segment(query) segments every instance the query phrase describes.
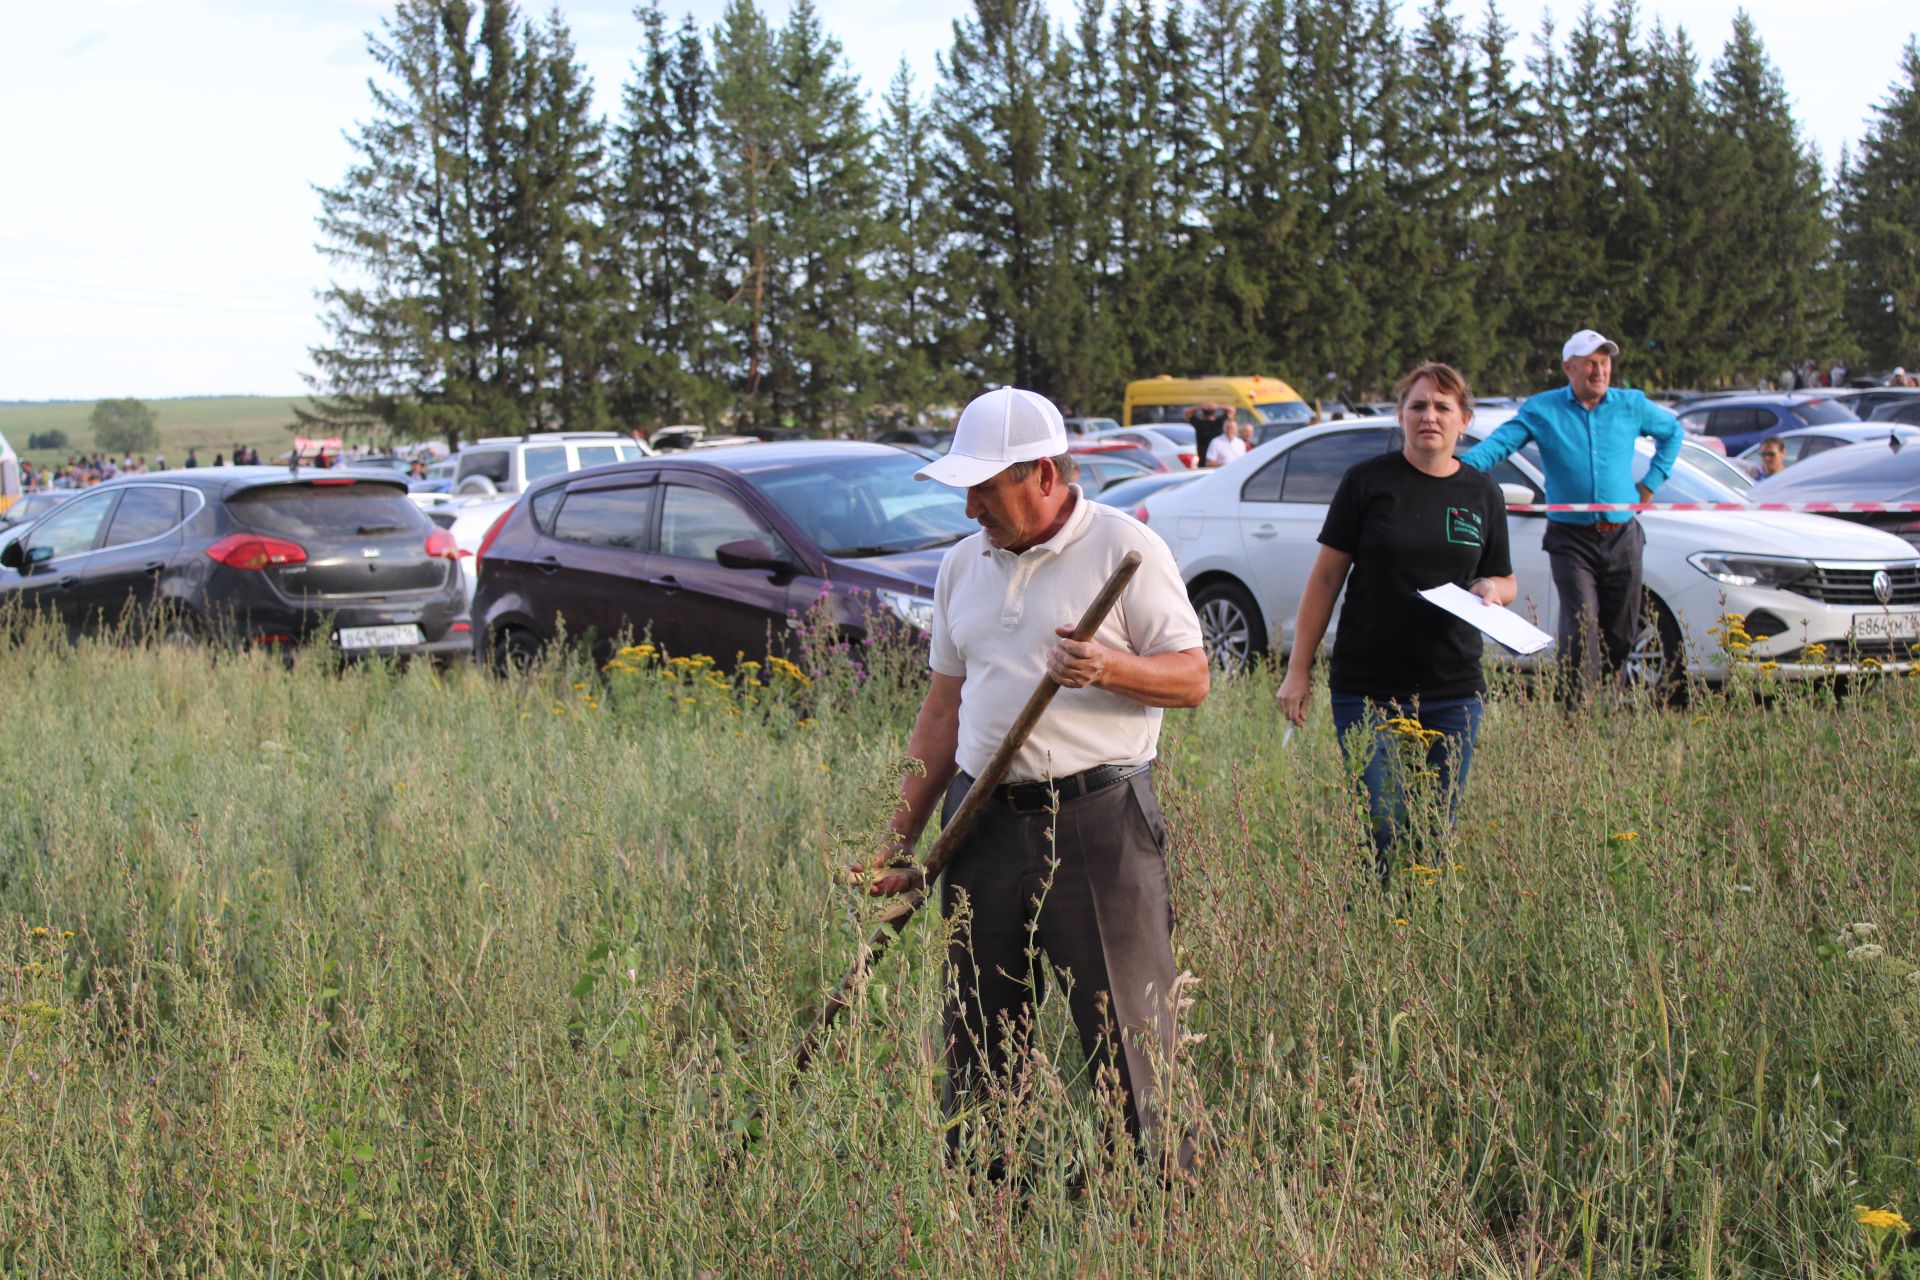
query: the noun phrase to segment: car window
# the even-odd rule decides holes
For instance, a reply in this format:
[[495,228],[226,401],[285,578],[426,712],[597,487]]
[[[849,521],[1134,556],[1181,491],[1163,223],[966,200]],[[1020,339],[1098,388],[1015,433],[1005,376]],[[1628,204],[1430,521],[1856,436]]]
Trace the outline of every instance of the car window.
[[1241,410],[1239,421],[1256,425],[1260,423],[1276,423],[1298,426],[1310,424],[1314,416],[1312,408],[1303,401],[1262,402],[1256,405],[1253,411]]
[[47,517],[31,530],[26,544],[29,557],[37,548],[51,548],[53,559],[92,550],[98,540],[109,512],[117,495],[111,492],[102,492],[72,500]]
[[618,461],[632,461],[637,460],[644,456],[639,446],[631,442],[623,442],[616,446]]
[[264,485],[237,493],[226,500],[228,512],[243,524],[258,531],[295,539],[351,539],[378,533],[417,531],[423,535],[433,528],[432,522],[408,499],[404,486],[382,481],[341,482],[322,480],[309,483]]
[[729,542],[745,539],[774,540],[766,526],[731,498],[705,489],[682,484],[667,484],[663,498],[660,533],[661,554],[681,558],[712,561],[718,547]]
[[125,491],[111,521],[104,546],[118,546],[159,537],[178,525],[184,517],[185,491],[176,488],[155,486],[136,486]]
[[1240,497],[1242,502],[1279,502],[1286,471],[1289,453],[1283,452],[1266,464],[1243,484]]
[[530,516],[536,528],[542,533],[551,535],[553,531],[553,517],[566,491],[563,486],[554,486],[534,494],[529,501]]
[[549,446],[527,449],[522,455],[523,484],[530,484],[549,477],[563,473],[567,470],[565,446]]
[[506,451],[498,449],[470,450],[460,456],[456,476],[460,481],[475,475],[483,476],[497,485],[507,484],[509,476],[509,459]]
[[1788,447],[1788,456],[1793,461],[1804,459],[1838,446],[1842,441],[1831,437],[1815,436],[1793,437],[1784,442]]
[[1329,503],[1347,469],[1357,463],[1380,454],[1387,448],[1389,433],[1383,429],[1339,432],[1309,440],[1288,451],[1289,462],[1280,493],[1280,501],[1291,503]]
[[1796,404],[1790,412],[1808,425],[1825,425],[1855,421],[1858,416],[1840,402],[1823,399]]
[[[567,492],[552,525],[552,535],[561,540],[625,550],[640,550],[645,546],[651,519],[654,485],[628,488]],[[536,508],[533,515],[537,524],[540,517]]]
[[620,446],[611,443],[603,445],[576,445],[579,469],[586,469],[611,464],[621,460],[622,456]]

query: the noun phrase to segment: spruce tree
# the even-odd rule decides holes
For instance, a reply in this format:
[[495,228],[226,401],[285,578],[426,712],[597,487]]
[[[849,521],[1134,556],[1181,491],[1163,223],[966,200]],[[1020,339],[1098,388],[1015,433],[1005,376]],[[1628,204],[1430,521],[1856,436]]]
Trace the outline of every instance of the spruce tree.
[[789,105],[781,93],[774,35],[753,0],[730,0],[712,36],[714,71],[713,161],[716,178],[714,241],[722,292],[718,318],[730,352],[731,379],[738,409],[748,423],[770,424],[773,395],[788,371],[773,321],[785,305],[786,280],[778,256],[776,213],[785,203]]
[[1920,40],[1909,38],[1902,58],[1901,73],[1859,145],[1858,157],[1845,165],[1840,210],[1841,252],[1847,266],[1846,314],[1867,361],[1880,367],[1920,365],[1920,176]]
[[874,375],[879,394],[873,411],[883,420],[900,424],[919,424],[934,405],[963,399],[965,389],[954,375],[954,317],[951,286],[938,270],[946,232],[945,209],[934,188],[934,126],[925,102],[914,92],[914,78],[903,56],[883,103],[878,137],[881,213],[876,270],[878,302],[874,343],[878,367]]

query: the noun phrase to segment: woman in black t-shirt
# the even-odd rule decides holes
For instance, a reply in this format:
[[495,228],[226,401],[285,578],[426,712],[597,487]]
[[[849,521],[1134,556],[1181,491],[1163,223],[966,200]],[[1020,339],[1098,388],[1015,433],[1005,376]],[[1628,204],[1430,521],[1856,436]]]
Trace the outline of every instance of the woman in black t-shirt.
[[1485,691],[1479,630],[1419,596],[1417,591],[1452,582],[1495,606],[1510,603],[1518,595],[1509,553],[1504,497],[1495,481],[1455,459],[1454,449],[1472,414],[1471,394],[1458,371],[1434,362],[1408,373],[1395,388],[1404,449],[1356,464],[1343,477],[1328,510],[1296,620],[1293,652],[1275,700],[1293,725],[1305,724],[1312,663],[1344,585],[1346,598],[1329,672],[1335,729],[1350,768],[1361,754],[1379,875],[1385,880],[1395,832],[1408,825],[1408,771],[1431,772],[1449,824],[1470,763]]

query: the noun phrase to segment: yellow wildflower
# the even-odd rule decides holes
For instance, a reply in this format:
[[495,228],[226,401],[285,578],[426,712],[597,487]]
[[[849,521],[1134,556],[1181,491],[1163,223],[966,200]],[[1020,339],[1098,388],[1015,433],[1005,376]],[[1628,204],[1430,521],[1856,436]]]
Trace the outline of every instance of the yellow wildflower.
[[1889,1209],[1871,1209],[1864,1205],[1854,1205],[1853,1210],[1855,1221],[1864,1228],[1876,1230],[1896,1230],[1904,1235],[1911,1230],[1906,1220],[1897,1213]]
[[1405,927],[1409,925],[1409,920],[1404,917],[1399,917],[1394,920],[1394,924],[1399,927]]
[[1639,832],[1631,830],[1627,830],[1614,833],[1609,838],[1611,844],[1626,844],[1635,841],[1639,838]]

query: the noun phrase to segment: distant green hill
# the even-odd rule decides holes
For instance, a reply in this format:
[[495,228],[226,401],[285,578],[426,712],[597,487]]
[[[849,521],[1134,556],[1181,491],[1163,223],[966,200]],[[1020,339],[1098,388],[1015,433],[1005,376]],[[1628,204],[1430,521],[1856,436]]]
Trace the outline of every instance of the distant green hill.
[[[183,461],[190,446],[198,449],[201,462],[210,464],[215,453],[230,454],[236,443],[258,449],[264,459],[284,452],[290,447],[294,405],[306,405],[306,397],[238,396],[212,396],[145,400],[154,410],[162,441],[159,451],[172,465]],[[39,463],[63,462],[69,453],[91,452],[94,447],[89,422],[94,400],[29,403],[0,403],[0,433],[24,457]],[[67,450],[27,450],[28,436],[55,429],[64,430],[71,441]]]

